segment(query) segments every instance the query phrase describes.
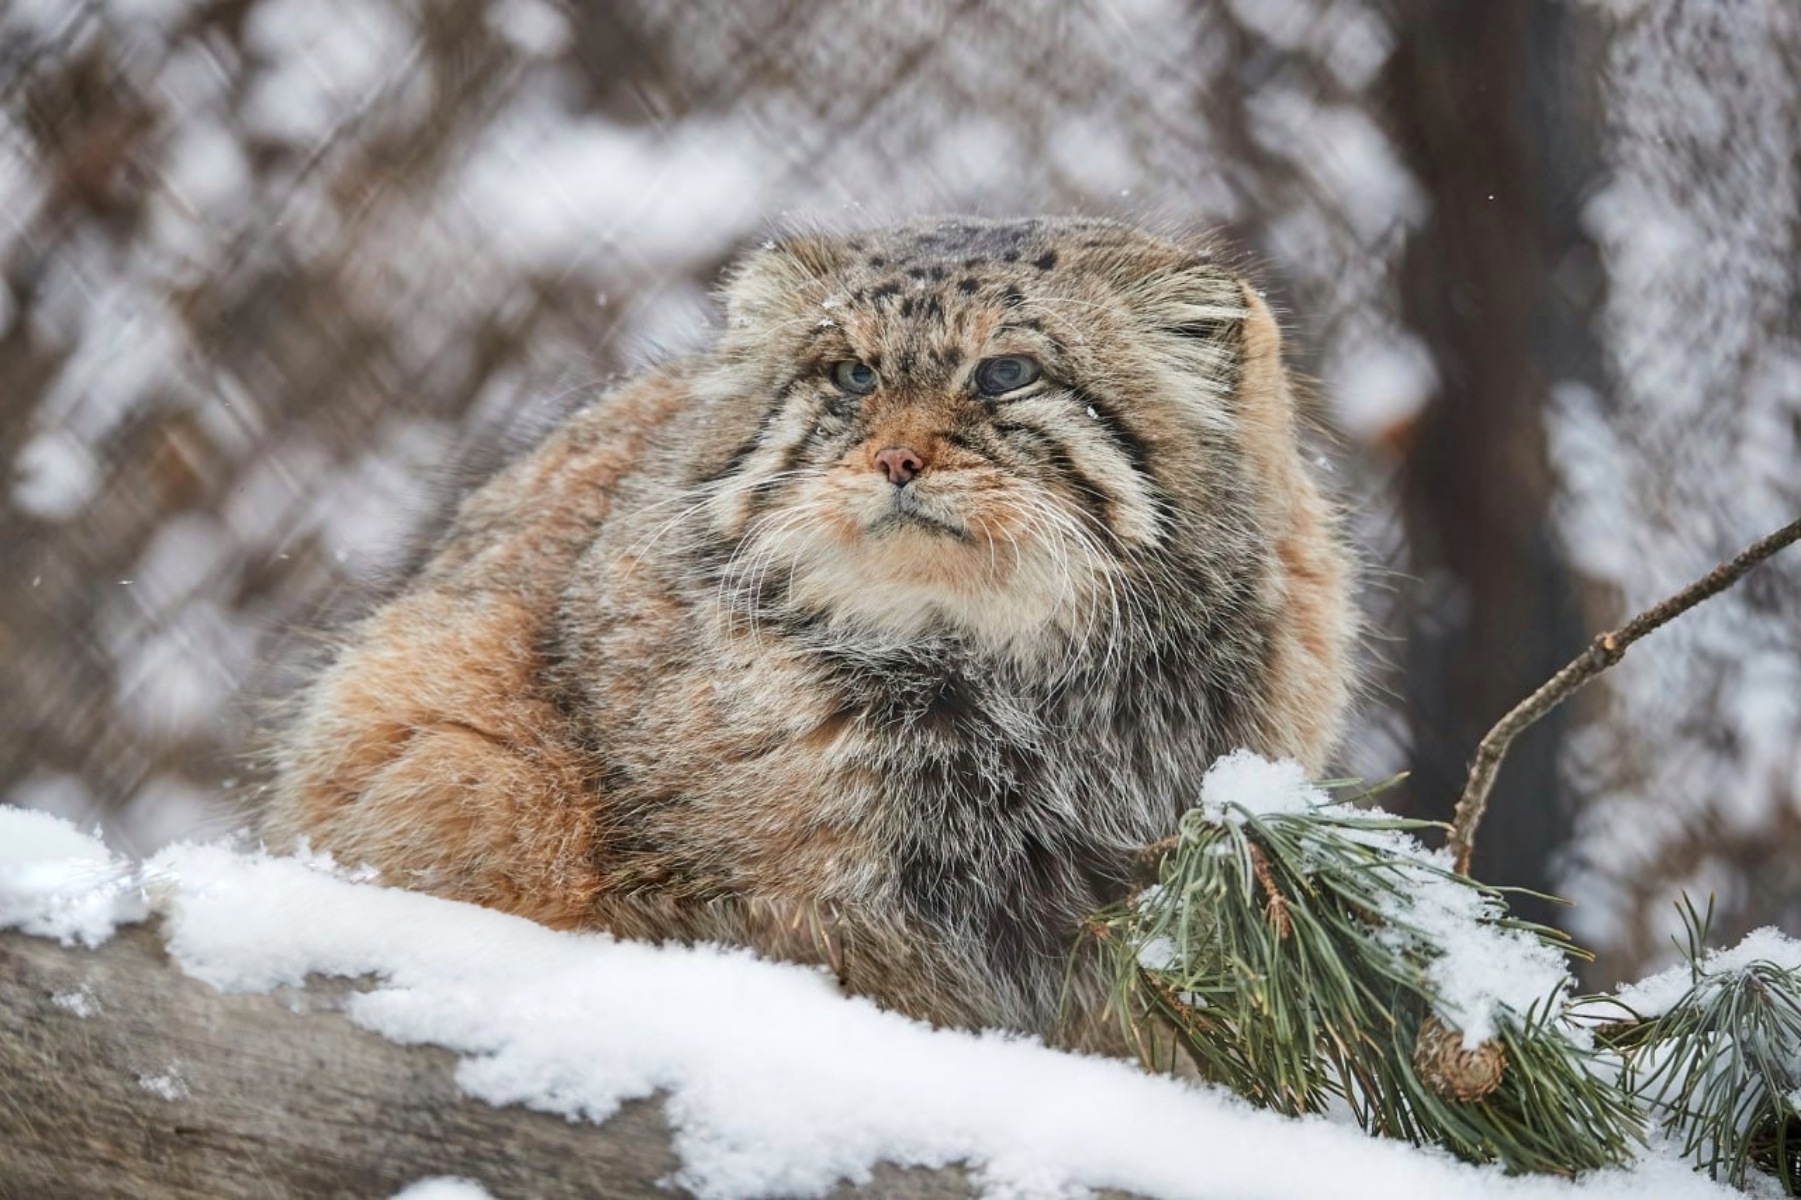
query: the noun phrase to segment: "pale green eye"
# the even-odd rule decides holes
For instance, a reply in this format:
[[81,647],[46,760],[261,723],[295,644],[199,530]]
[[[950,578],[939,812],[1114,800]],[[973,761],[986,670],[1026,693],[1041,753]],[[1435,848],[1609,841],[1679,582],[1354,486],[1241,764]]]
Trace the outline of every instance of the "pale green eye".
[[832,367],[831,376],[835,384],[845,392],[856,395],[866,395],[874,391],[879,383],[879,377],[876,371],[865,363],[855,360],[846,360],[837,363]]
[[974,379],[979,392],[986,396],[995,396],[1020,389],[1038,380],[1042,369],[1034,359],[1024,356],[1003,356],[982,361],[976,368]]

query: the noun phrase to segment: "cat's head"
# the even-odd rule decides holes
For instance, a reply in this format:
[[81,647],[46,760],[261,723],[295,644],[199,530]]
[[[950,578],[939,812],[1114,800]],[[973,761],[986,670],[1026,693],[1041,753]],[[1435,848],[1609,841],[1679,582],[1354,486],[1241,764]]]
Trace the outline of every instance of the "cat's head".
[[711,490],[711,533],[732,545],[725,584],[740,600],[903,639],[943,630],[992,646],[1057,653],[1059,646],[1146,619],[1146,588],[1204,589],[1212,581],[1254,568],[1270,493],[1295,483],[1293,410],[1273,320],[1254,292],[1201,247],[1106,220],[947,220],[861,233],[799,236],[750,255],[725,288],[728,324],[712,368],[703,375],[695,477]]

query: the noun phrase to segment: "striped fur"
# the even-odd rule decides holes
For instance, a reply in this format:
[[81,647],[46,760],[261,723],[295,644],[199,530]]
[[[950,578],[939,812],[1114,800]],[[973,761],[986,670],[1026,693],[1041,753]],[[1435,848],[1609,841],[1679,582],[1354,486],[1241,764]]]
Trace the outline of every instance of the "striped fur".
[[[1296,444],[1294,403],[1271,314],[1251,289],[1197,247],[1106,221],[946,221],[843,236],[802,236],[748,257],[727,283],[727,329],[709,355],[656,372],[602,399],[471,498],[410,589],[366,621],[315,685],[286,744],[266,831],[278,845],[302,838],[401,884],[625,936],[720,940],[832,966],[849,989],[942,1024],[1005,1026],[1088,1043],[1102,985],[1079,969],[1065,998],[1068,952],[1081,917],[1120,893],[1133,850],[1168,833],[1211,759],[1240,745],[1322,766],[1346,700],[1346,555]],[[971,378],[980,361],[1027,354],[1044,366],[1039,382],[997,398],[979,396]],[[906,489],[888,483],[874,456],[902,444],[925,464]],[[832,364],[854,358],[876,369],[881,385],[857,397],[833,384]]]

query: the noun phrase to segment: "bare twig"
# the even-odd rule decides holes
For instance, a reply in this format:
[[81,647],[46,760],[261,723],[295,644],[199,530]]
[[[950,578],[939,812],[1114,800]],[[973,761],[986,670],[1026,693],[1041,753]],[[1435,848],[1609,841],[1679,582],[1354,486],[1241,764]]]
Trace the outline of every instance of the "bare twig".
[[1655,606],[1637,615],[1620,629],[1597,636],[1586,650],[1497,722],[1481,740],[1456,809],[1449,843],[1458,872],[1468,874],[1476,829],[1485,812],[1492,787],[1507,750],[1516,737],[1594,677],[1619,661],[1634,642],[1705,600],[1731,587],[1752,567],[1801,538],[1801,520],[1797,520],[1747,548],[1740,555]]

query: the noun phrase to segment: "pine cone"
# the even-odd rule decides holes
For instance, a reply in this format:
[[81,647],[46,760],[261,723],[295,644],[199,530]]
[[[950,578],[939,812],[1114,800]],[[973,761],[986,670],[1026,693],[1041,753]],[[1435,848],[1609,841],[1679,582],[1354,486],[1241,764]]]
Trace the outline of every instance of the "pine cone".
[[1457,1102],[1472,1102],[1484,1098],[1498,1087],[1505,1069],[1506,1057],[1504,1047],[1496,1041],[1485,1041],[1472,1050],[1463,1048],[1461,1032],[1447,1025],[1435,1016],[1428,1016],[1419,1029],[1412,1063],[1419,1077],[1439,1096]]

